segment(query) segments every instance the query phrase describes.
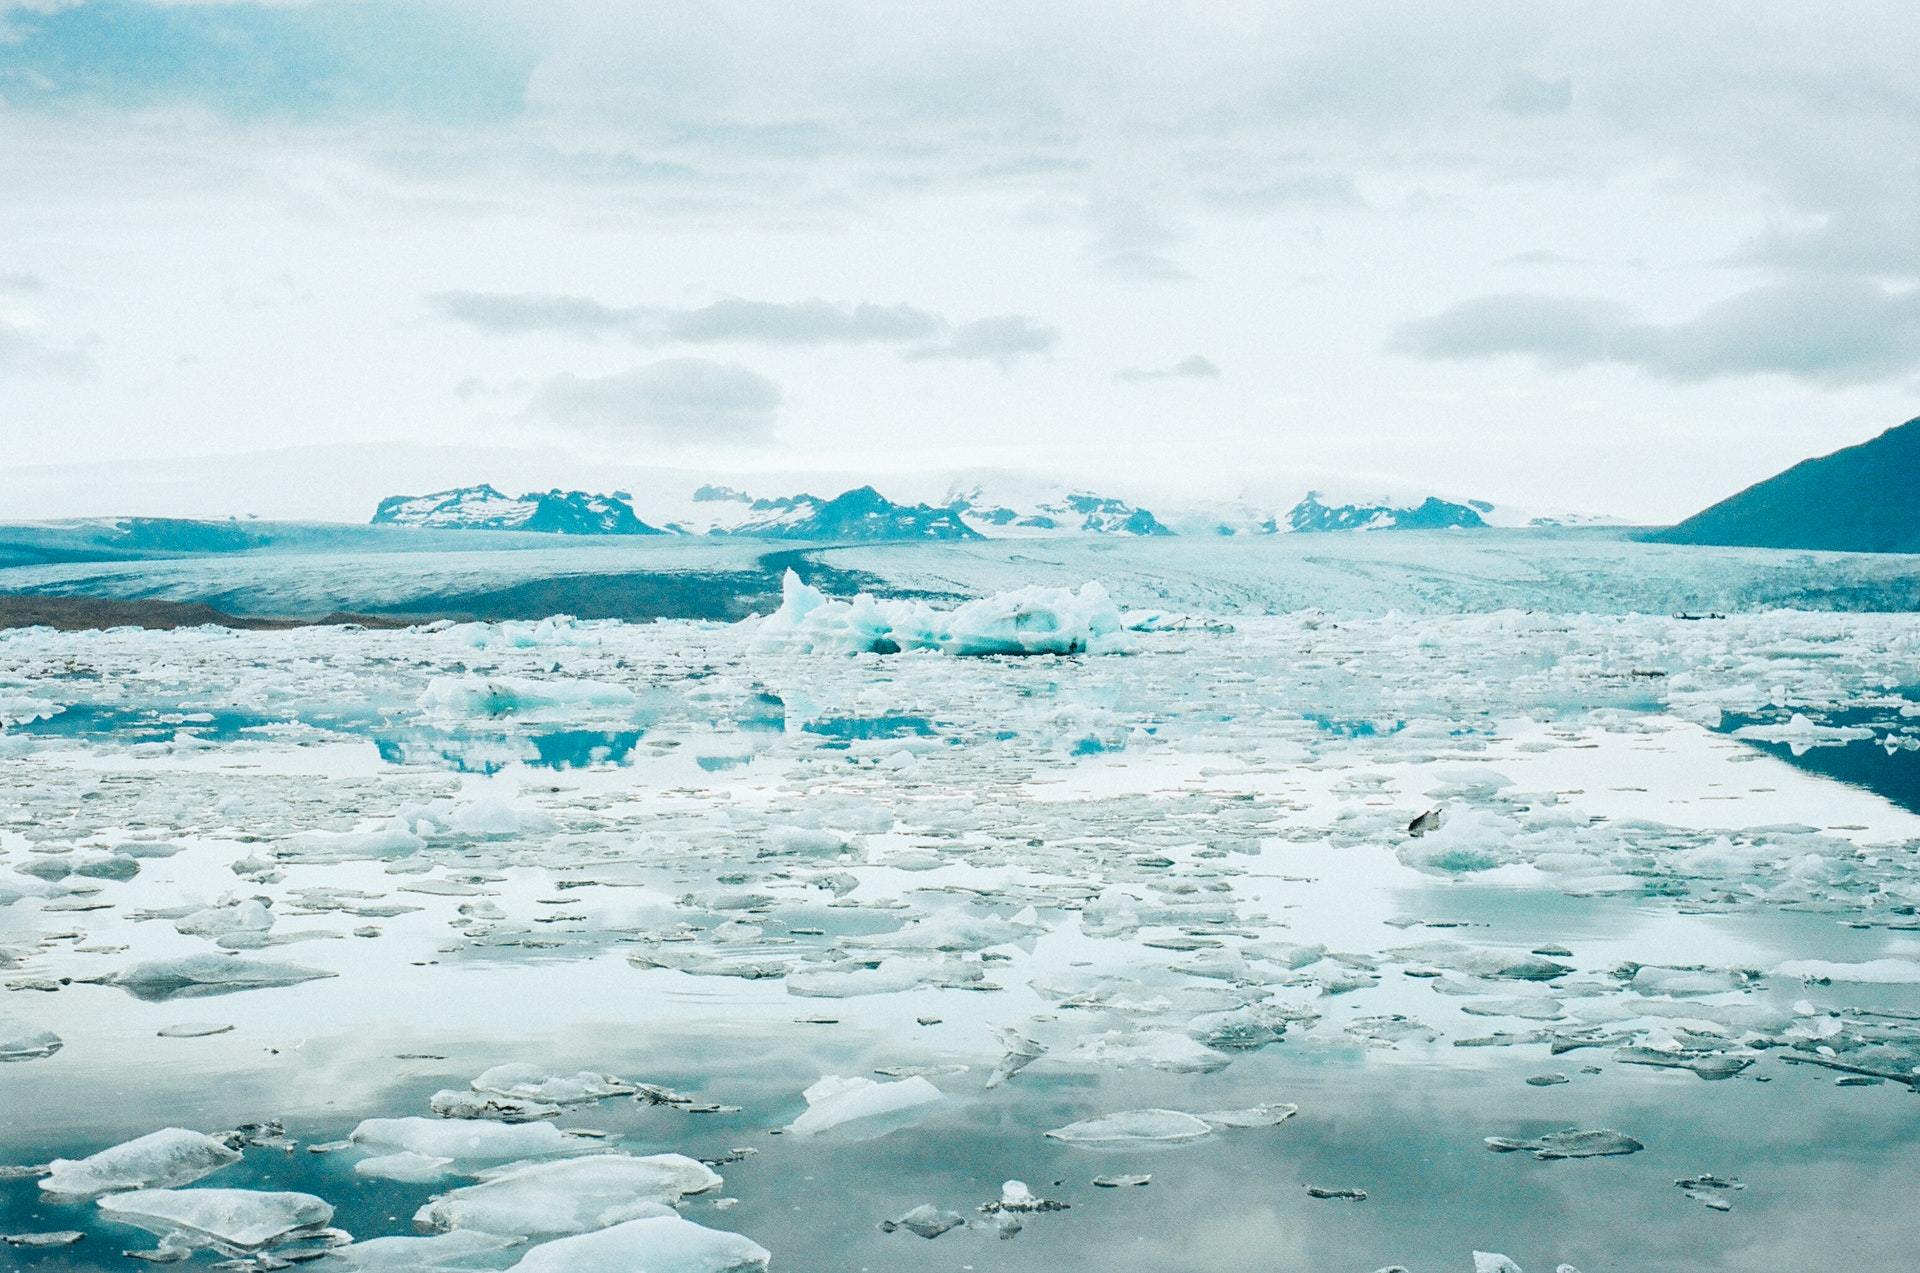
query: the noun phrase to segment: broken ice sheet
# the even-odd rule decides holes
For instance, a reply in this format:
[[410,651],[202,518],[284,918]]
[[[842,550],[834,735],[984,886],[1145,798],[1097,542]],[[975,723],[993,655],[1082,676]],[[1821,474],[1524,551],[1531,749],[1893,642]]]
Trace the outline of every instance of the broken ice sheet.
[[177,1235],[232,1251],[251,1251],[294,1236],[317,1233],[331,1221],[334,1209],[320,1198],[299,1192],[212,1188],[143,1190],[109,1195],[97,1201],[101,1211],[118,1220],[143,1227],[162,1236]]
[[608,1154],[523,1165],[515,1164],[481,1173],[480,1183],[456,1189],[423,1205],[414,1216],[415,1227],[434,1230],[473,1229],[497,1234],[525,1236],[577,1233],[647,1216],[669,1215],[685,1195],[708,1192],[722,1184],[721,1177],[703,1164],[675,1153],[636,1158]]
[[1486,1147],[1496,1152],[1530,1151],[1539,1161],[1625,1155],[1634,1153],[1646,1148],[1641,1142],[1622,1133],[1608,1129],[1583,1130],[1570,1129],[1550,1133],[1531,1139],[1488,1137],[1485,1141]]
[[47,1194],[70,1198],[85,1198],[116,1191],[186,1185],[241,1159],[241,1154],[220,1140],[202,1133],[180,1128],[165,1128],[108,1148],[78,1160],[54,1159],[38,1187]]
[[258,989],[289,986],[312,980],[334,977],[337,973],[302,966],[218,955],[199,955],[139,962],[102,979],[105,984],[116,986],[141,999],[151,1001],[218,995]]
[[860,1076],[828,1076],[823,1076],[802,1093],[809,1107],[786,1128],[792,1134],[808,1136],[844,1128],[843,1134],[867,1137],[882,1135],[916,1121],[925,1107],[941,1099],[941,1091],[922,1076],[913,1076],[893,1082],[880,1082]]

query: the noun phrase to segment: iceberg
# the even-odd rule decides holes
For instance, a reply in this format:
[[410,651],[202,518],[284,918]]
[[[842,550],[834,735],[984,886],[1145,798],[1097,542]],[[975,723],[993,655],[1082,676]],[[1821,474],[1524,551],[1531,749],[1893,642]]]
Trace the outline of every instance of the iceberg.
[[1149,1108],[1114,1113],[1083,1120],[1045,1132],[1046,1136],[1069,1144],[1090,1145],[1117,1145],[1189,1142],[1210,1135],[1214,1128],[1208,1121],[1187,1113],[1167,1109]]
[[42,1059],[58,1052],[63,1045],[62,1039],[53,1032],[16,1017],[0,1015],[0,1063]]
[[848,1124],[878,1120],[890,1130],[909,1112],[941,1099],[942,1093],[922,1076],[917,1075],[895,1082],[879,1082],[863,1077],[824,1076],[802,1092],[809,1108],[785,1129],[796,1135],[815,1135]]
[[348,1136],[351,1143],[377,1156],[410,1153],[464,1163],[503,1163],[518,1159],[565,1154],[578,1149],[581,1141],[544,1122],[517,1123],[414,1117],[364,1119]]
[[39,1189],[51,1195],[79,1199],[125,1190],[164,1188],[190,1183],[241,1159],[241,1154],[220,1140],[202,1133],[180,1128],[164,1128],[78,1160],[54,1159],[47,1175],[39,1181]]
[[624,685],[588,679],[544,680],[513,676],[466,675],[433,677],[418,698],[418,705],[424,712],[451,717],[492,717],[514,715],[559,708],[596,707],[632,707],[638,700],[634,692]]
[[531,1236],[579,1233],[645,1217],[669,1215],[684,1195],[704,1192],[720,1185],[723,1178],[702,1164],[678,1153],[635,1158],[618,1155],[598,1155],[527,1165],[515,1164],[484,1173],[481,1183],[456,1189],[423,1205],[414,1216],[416,1227],[439,1230],[472,1229],[500,1235]]
[[637,1090],[636,1085],[611,1075],[582,1071],[569,1075],[551,1075],[536,1066],[522,1063],[509,1063],[492,1067],[471,1081],[472,1088],[477,1092],[547,1105],[564,1105],[589,1103],[618,1095],[630,1095]]
[[773,614],[742,621],[753,626],[754,645],[762,649],[845,654],[931,650],[957,656],[1119,653],[1133,648],[1120,613],[1102,585],[1090,581],[1077,590],[1036,586],[995,594],[942,611],[917,601],[884,600],[864,593],[845,601],[830,599],[789,570],[784,577],[781,606]]
[[772,1256],[767,1250],[741,1235],[708,1229],[676,1215],[631,1220],[593,1233],[558,1239],[535,1247],[513,1267],[510,1273],[764,1273]]
[[104,979],[103,984],[114,985],[143,1000],[156,1001],[231,993],[253,989],[289,986],[316,979],[329,978],[338,974],[308,967],[215,955],[201,955],[139,962]]
[[290,1236],[302,1236],[322,1230],[332,1219],[333,1207],[320,1198],[304,1193],[211,1188],[186,1190],[158,1189],[113,1195],[99,1200],[98,1207],[111,1216],[164,1236],[181,1234],[190,1242],[208,1243],[231,1250],[253,1251]]

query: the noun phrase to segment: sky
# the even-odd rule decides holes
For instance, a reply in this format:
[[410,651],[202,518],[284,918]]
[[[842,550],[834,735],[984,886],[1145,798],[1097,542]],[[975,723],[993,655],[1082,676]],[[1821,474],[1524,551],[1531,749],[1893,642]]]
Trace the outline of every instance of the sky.
[[[1474,496],[1533,508],[1671,521],[1804,457],[1863,440],[1920,412],[1920,31],[1907,3],[1314,4],[1103,0],[823,3],[156,3],[145,0],[0,0],[0,511],[75,515],[159,511],[175,474],[231,474],[231,513],[299,491],[305,508],[363,517],[325,477],[343,464],[371,482],[397,454],[434,456],[394,478],[510,483],[513,453],[588,489],[610,470],[906,475],[1004,467],[1140,495],[1286,497],[1304,481]],[[104,507],[107,473],[145,473],[154,508]]]

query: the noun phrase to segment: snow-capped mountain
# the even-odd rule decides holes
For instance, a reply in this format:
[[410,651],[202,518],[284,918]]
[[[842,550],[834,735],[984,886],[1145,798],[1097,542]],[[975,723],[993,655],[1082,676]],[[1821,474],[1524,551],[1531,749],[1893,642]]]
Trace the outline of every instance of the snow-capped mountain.
[[782,497],[754,498],[733,487],[705,484],[693,493],[694,514],[667,523],[673,530],[691,534],[718,534],[788,540],[955,540],[980,538],[979,533],[962,520],[956,508],[895,502],[869,486],[856,487],[830,499],[804,493]]
[[653,535],[667,533],[639,519],[624,491],[608,495],[558,489],[512,497],[485,483],[417,496],[393,496],[382,500],[371,519],[372,523],[443,529],[494,530],[596,535]]
[[1417,504],[1369,503],[1328,503],[1320,491],[1311,491],[1288,511],[1284,525],[1275,527],[1297,533],[1393,530],[1475,529],[1488,527],[1487,515],[1494,512],[1494,505],[1477,499],[1458,503],[1430,495]]
[[964,522],[985,537],[1013,537],[1070,534],[1096,534],[1134,536],[1161,536],[1175,533],[1149,510],[1118,498],[1067,487],[1028,487],[1022,490],[990,489],[980,483],[967,486],[957,485],[948,492],[948,501]]

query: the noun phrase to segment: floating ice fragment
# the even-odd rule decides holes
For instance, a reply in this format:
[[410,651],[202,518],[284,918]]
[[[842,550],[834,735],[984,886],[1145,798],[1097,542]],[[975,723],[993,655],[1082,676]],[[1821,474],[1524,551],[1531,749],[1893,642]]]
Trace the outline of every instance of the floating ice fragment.
[[1097,1187],[1108,1188],[1140,1187],[1150,1184],[1152,1178],[1150,1174],[1116,1174],[1095,1176],[1091,1183]]
[[1071,1144],[1088,1145],[1106,1145],[1189,1142],[1210,1135],[1215,1130],[1211,1123],[1194,1115],[1168,1109],[1148,1108],[1113,1113],[1083,1120],[1045,1132],[1046,1136]]
[[322,1199],[306,1193],[210,1188],[206,1189],[153,1189],[113,1195],[98,1200],[100,1209],[115,1218],[163,1235],[177,1234],[238,1251],[255,1250],[292,1236],[300,1236],[324,1228],[332,1218],[333,1208]]
[[630,1095],[637,1090],[635,1085],[612,1075],[583,1071],[570,1075],[551,1075],[537,1067],[527,1063],[507,1063],[490,1068],[471,1081],[471,1086],[478,1092],[553,1105],[584,1104],[619,1095]]
[[143,1000],[154,1001],[232,993],[247,990],[288,986],[338,975],[332,972],[295,965],[208,954],[140,962],[103,979],[103,984],[114,985]]
[[951,1230],[962,1226],[966,1223],[965,1218],[956,1212],[940,1210],[928,1202],[915,1207],[897,1218],[880,1222],[879,1227],[884,1233],[904,1230],[926,1239],[934,1239]]
[[168,1038],[195,1038],[208,1037],[232,1032],[236,1027],[231,1024],[188,1022],[163,1027],[156,1032],[157,1037]]
[[920,602],[882,600],[863,593],[847,601],[830,600],[789,570],[784,578],[782,604],[772,615],[744,621],[753,625],[754,644],[764,649],[786,649],[815,653],[897,653],[910,650],[936,650],[956,656],[1115,653],[1132,648],[1119,613],[1101,584],[1089,582],[1078,589],[1031,587],[974,600],[943,613]]
[[867,1131],[894,1130],[917,1109],[941,1099],[941,1092],[923,1077],[915,1076],[895,1082],[880,1083],[862,1076],[824,1076],[802,1092],[809,1107],[786,1128],[792,1134],[812,1135],[854,1123],[871,1123]]
[[579,1138],[566,1135],[551,1124],[543,1122],[512,1124],[473,1120],[406,1117],[365,1119],[350,1133],[349,1140],[359,1148],[379,1155],[411,1152],[428,1157],[452,1159],[462,1164],[486,1164],[575,1152],[581,1144]]
[[0,1017],[0,1063],[25,1061],[49,1057],[59,1051],[64,1044],[57,1034],[19,1018],[8,1015]]
[[75,1245],[85,1237],[84,1232],[71,1230],[49,1231],[0,1235],[0,1241],[11,1247],[31,1249],[55,1249]]
[[1004,1055],[983,1085],[987,1090],[999,1087],[1047,1052],[1045,1046],[1010,1027],[994,1027],[993,1034],[1004,1050]]
[[632,1220],[596,1232],[555,1240],[537,1246],[512,1267],[511,1273],[764,1273],[771,1253],[741,1235],[708,1229],[675,1215]]
[[452,1158],[430,1156],[411,1151],[365,1158],[354,1165],[355,1174],[366,1178],[385,1179],[409,1183],[424,1183],[440,1179],[447,1174],[455,1162]]
[[602,1155],[499,1168],[484,1174],[481,1183],[454,1190],[422,1206],[413,1217],[417,1227],[443,1230],[472,1229],[503,1235],[533,1236],[578,1233],[649,1216],[669,1215],[684,1195],[704,1192],[722,1184],[721,1176],[699,1162],[675,1153],[636,1158]]
[[586,679],[542,680],[511,676],[485,677],[470,675],[433,677],[417,702],[422,711],[448,716],[502,716],[573,707],[630,707],[638,701],[633,691],[624,685]]
[[1631,1154],[1646,1148],[1642,1143],[1633,1138],[1609,1129],[1581,1130],[1569,1129],[1554,1132],[1529,1140],[1490,1137],[1485,1140],[1486,1147],[1496,1152],[1530,1151],[1541,1161]]
[[1368,1195],[1365,1190],[1354,1188],[1330,1188],[1315,1186],[1306,1186],[1306,1193],[1311,1198],[1323,1200],[1338,1200],[1365,1201]]
[[1472,1255],[1474,1266],[1474,1273],[1524,1273],[1519,1266],[1505,1254],[1478,1251],[1474,1251]]
[[202,1133],[180,1128],[164,1128],[77,1160],[55,1159],[38,1187],[45,1192],[63,1197],[84,1198],[116,1191],[175,1186],[193,1182],[220,1168],[240,1160],[242,1155],[220,1140]]
[[1298,1106],[1290,1103],[1272,1103],[1237,1109],[1209,1111],[1202,1112],[1197,1116],[1212,1126],[1239,1129],[1273,1127],[1298,1114]]
[[563,1111],[561,1106],[471,1090],[443,1089],[429,1097],[429,1110],[437,1117],[452,1119],[491,1119],[511,1123],[557,1118]]
[[1813,959],[1792,960],[1776,966],[1770,974],[1775,977],[1854,984],[1876,984],[1897,985],[1920,984],[1920,961],[1889,958],[1852,963]]
[[383,1237],[334,1249],[314,1266],[329,1273],[439,1273],[444,1270],[462,1270],[497,1266],[496,1254],[519,1244],[518,1238],[461,1230],[422,1237]]
[[1711,1174],[1703,1174],[1696,1177],[1675,1180],[1674,1184],[1689,1198],[1700,1202],[1709,1209],[1724,1212],[1732,1210],[1732,1194],[1745,1189],[1746,1185],[1738,1179],[1717,1177]]

